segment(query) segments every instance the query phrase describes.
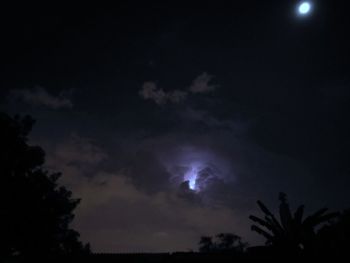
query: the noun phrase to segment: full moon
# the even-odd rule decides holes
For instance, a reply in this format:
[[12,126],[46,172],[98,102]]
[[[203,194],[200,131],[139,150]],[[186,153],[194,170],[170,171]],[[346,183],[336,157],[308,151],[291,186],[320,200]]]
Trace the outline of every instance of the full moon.
[[312,8],[312,6],[310,2],[302,2],[298,7],[298,13],[301,15],[305,15],[309,14]]

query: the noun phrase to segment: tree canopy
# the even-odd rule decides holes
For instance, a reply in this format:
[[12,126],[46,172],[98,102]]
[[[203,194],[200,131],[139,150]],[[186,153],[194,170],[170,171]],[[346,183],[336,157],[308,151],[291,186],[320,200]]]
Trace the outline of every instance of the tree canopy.
[[215,253],[219,252],[221,253],[225,252],[232,253],[243,253],[244,249],[249,245],[247,243],[243,242],[240,236],[230,233],[221,233],[216,235],[214,240],[213,241],[213,237],[207,236],[202,236],[199,243],[199,250],[200,252],[209,253],[215,252]]
[[72,192],[57,183],[61,173],[51,173],[43,168],[45,153],[41,147],[28,145],[28,136],[33,126],[34,122],[31,117],[11,117],[4,113],[0,113],[0,185],[1,219],[0,252],[2,256],[21,255],[69,255],[89,252],[89,245],[85,245],[79,241],[79,233],[69,227],[74,217],[73,212],[81,200],[72,198]]

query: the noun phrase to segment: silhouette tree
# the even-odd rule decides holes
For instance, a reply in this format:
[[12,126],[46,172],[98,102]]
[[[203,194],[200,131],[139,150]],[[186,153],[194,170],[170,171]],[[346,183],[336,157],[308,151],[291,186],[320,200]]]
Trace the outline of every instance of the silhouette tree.
[[1,205],[0,216],[1,220],[0,245],[0,252],[2,257],[17,255],[27,256],[32,255],[69,255],[89,252],[89,245],[83,245],[78,239],[80,234],[68,226],[74,218],[73,211],[81,200],[72,198],[72,193],[62,186],[58,186],[59,173],[50,174],[42,166],[44,162],[44,152],[40,147],[28,145],[27,138],[34,123],[33,118],[27,117],[21,118],[17,116],[13,118],[4,113],[0,113],[0,188],[0,199]]
[[276,218],[264,204],[260,201],[257,202],[259,207],[265,215],[263,219],[252,215],[248,218],[261,226],[252,225],[251,229],[266,238],[266,243],[282,251],[286,251],[299,254],[305,252],[305,251],[310,252],[314,250],[317,237],[315,230],[316,227],[324,223],[337,216],[337,213],[325,213],[329,210],[326,208],[321,209],[310,216],[303,219],[304,209],[303,205],[299,206],[294,215],[292,215],[285,193],[280,193],[279,198],[281,203],[279,209],[280,223]]
[[199,245],[199,251],[204,253],[213,251],[214,250],[214,246],[213,242],[212,237],[208,236],[203,236],[200,238]]
[[242,253],[247,246],[249,244],[242,242],[242,238],[234,234],[228,233],[221,233],[215,236],[216,237],[214,241],[213,242],[213,238],[209,236],[205,236],[201,237],[199,244],[199,251],[204,253],[217,252]]

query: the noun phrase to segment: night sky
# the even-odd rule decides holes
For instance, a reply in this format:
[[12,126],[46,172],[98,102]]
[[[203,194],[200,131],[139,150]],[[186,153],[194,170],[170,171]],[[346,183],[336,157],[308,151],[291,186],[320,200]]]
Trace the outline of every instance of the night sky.
[[297,13],[298,1],[291,0],[218,1],[181,4],[177,1],[154,2],[150,1],[117,1],[115,6],[34,6],[34,4],[1,7],[1,74],[0,109],[11,114],[29,114],[37,121],[31,136],[31,143],[41,145],[46,152],[46,168],[64,173],[60,182],[73,190],[74,196],[82,198],[74,223],[83,240],[90,242],[94,252],[150,252],[196,250],[200,236],[226,232],[235,232],[251,244],[262,243],[261,239],[250,230],[249,214],[257,212],[256,200],[260,199],[277,209],[279,191],[287,192],[292,208],[301,203],[306,205],[307,212],[326,206],[334,210],[350,207],[350,138],[350,28],[349,1],[331,0],[327,1],[313,0],[311,12],[304,16]]

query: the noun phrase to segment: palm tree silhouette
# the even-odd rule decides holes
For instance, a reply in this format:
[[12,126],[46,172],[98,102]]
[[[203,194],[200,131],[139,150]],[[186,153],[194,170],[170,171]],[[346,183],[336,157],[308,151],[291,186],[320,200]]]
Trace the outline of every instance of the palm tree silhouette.
[[339,213],[325,213],[329,210],[325,208],[319,210],[313,214],[303,219],[304,211],[304,205],[299,206],[293,216],[288,203],[286,194],[280,192],[279,199],[281,203],[279,209],[280,221],[278,221],[274,215],[270,211],[261,201],[257,201],[257,204],[265,215],[264,219],[251,215],[249,218],[260,226],[252,225],[251,229],[266,238],[266,243],[279,249],[292,251],[295,252],[299,252],[312,249],[316,236],[315,228],[321,224],[322,224],[337,216]]

